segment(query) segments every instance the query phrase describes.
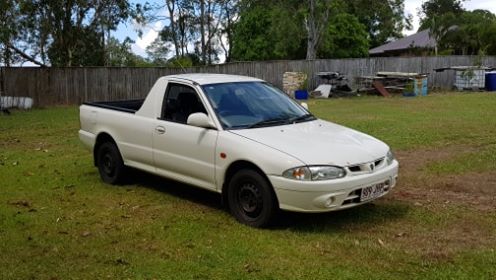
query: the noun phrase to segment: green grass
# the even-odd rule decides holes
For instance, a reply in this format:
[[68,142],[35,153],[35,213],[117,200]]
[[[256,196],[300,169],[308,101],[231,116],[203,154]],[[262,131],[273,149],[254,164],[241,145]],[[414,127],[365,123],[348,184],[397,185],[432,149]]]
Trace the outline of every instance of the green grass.
[[394,98],[386,99],[378,97],[374,98],[367,98],[320,101],[313,105],[314,101],[310,101],[310,107],[312,111],[321,117],[359,130],[380,138],[397,149],[412,149],[420,147],[442,147],[447,145],[460,144],[481,145],[496,144],[496,94],[452,94],[448,95],[435,95],[419,98]]
[[[267,230],[254,229],[239,224],[221,207],[218,195],[135,171],[132,184],[119,187],[102,184],[92,163],[91,153],[84,149],[77,138],[78,112],[77,107],[61,107],[23,112],[15,110],[11,116],[0,116],[0,279],[259,279],[494,279],[496,275],[496,210],[480,210],[461,200],[444,205],[444,197],[436,197],[427,190],[424,198],[432,204],[403,197],[402,192],[412,191],[406,177],[389,196],[374,203],[345,211],[315,215],[283,213],[277,226]],[[441,182],[445,176],[457,176],[469,172],[492,172],[495,165],[496,119],[496,94],[451,94],[411,99],[399,98],[368,98],[310,101],[310,109],[320,117],[369,133],[387,142],[398,152],[429,148],[442,149],[448,146],[473,147],[468,153],[456,154],[419,169],[418,176],[433,171]]]

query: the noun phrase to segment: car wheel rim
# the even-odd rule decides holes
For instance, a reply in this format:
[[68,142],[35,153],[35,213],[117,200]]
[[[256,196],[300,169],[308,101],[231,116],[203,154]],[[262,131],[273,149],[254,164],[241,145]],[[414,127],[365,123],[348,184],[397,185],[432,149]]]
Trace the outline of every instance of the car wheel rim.
[[240,209],[244,215],[250,218],[257,218],[260,214],[263,206],[263,202],[262,195],[259,188],[254,184],[248,183],[241,186],[238,191],[238,200]]
[[109,176],[112,176],[114,172],[115,166],[112,157],[109,153],[105,153],[102,159],[102,165],[104,173]]

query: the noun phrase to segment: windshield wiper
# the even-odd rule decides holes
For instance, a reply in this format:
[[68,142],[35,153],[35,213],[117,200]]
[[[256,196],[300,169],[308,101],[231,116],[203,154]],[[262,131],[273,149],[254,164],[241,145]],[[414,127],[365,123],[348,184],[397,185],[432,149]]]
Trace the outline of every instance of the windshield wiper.
[[247,128],[253,128],[267,126],[281,124],[288,124],[290,123],[288,119],[289,118],[271,118],[273,119],[268,119],[257,122],[246,127]]
[[291,123],[314,120],[317,119],[311,114],[306,114],[296,117],[290,118],[289,121]]

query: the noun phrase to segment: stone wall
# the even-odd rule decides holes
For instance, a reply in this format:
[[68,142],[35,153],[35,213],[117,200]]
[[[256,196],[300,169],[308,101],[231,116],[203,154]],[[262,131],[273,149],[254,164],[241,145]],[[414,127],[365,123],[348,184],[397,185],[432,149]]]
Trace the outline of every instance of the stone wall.
[[301,87],[307,78],[307,74],[302,72],[285,72],[283,75],[283,91],[287,94],[292,97],[294,97],[295,91],[295,90],[302,89]]

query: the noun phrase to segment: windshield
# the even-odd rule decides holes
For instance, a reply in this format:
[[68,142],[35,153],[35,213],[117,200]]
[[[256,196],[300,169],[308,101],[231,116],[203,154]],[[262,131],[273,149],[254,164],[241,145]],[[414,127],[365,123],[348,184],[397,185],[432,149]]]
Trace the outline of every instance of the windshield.
[[279,125],[305,121],[314,120],[315,118],[280,90],[266,83],[260,82],[237,82],[233,83],[227,83],[204,85],[203,89],[224,128],[225,129],[237,129]]

